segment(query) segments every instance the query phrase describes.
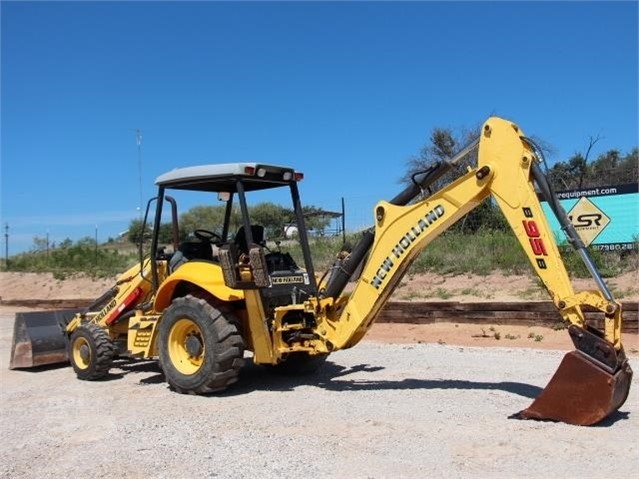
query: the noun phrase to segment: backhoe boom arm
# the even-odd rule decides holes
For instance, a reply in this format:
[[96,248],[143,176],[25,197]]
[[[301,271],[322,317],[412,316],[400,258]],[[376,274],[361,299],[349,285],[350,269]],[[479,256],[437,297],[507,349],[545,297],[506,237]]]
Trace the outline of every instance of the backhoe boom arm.
[[[478,205],[491,198],[500,208],[563,319],[570,323],[569,332],[577,351],[568,354],[548,386],[532,406],[520,413],[520,417],[553,419],[576,424],[593,424],[617,409],[627,398],[632,374],[621,343],[621,306],[614,299],[587,253],[586,249],[553,192],[539,165],[541,153],[514,123],[493,116],[484,124],[478,144],[477,165],[455,181],[431,195],[411,203],[400,204],[382,201],[376,204],[374,232],[367,235],[368,251],[355,248],[362,261],[367,251],[368,258],[353,292],[345,296],[326,295],[324,313],[319,329],[324,341],[333,349],[349,348],[358,343],[365,335],[412,263],[429,243]],[[573,247],[577,250],[595,280],[598,290],[575,293],[557,245],[537,195],[537,188],[548,201]],[[583,306],[596,308],[604,314],[604,331],[599,331],[586,324]],[[340,290],[330,282],[326,291]],[[347,263],[346,273],[350,273],[354,266]],[[584,388],[593,390],[594,394],[584,394]]]
[[[521,131],[513,123],[497,118],[491,118],[485,124],[479,141],[477,166],[446,187],[427,197],[407,205],[397,205],[382,201],[375,206],[374,241],[360,279],[348,300],[337,300],[339,315],[333,315],[329,321],[334,330],[332,338],[336,347],[351,347],[360,340],[374,321],[408,268],[425,247],[453,224],[484,201],[491,197],[499,206],[536,272],[544,284],[563,318],[583,328],[585,319],[580,306],[585,303],[607,312],[619,310],[619,305],[601,293],[576,297],[556,243],[537,196],[534,184],[542,179],[544,187],[549,188],[537,164],[537,157]],[[620,324],[613,323],[606,331],[606,338],[618,348]]]

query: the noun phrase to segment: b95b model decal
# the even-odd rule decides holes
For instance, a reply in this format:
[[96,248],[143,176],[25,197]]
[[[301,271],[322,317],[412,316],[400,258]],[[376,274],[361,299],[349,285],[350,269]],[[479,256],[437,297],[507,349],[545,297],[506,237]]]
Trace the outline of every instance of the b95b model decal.
[[524,207],[522,210],[525,217],[527,218],[522,221],[525,232],[529,240],[530,246],[536,260],[537,266],[541,269],[546,269],[547,267],[544,257],[547,256],[547,252],[541,233],[533,216],[532,210],[528,207]]

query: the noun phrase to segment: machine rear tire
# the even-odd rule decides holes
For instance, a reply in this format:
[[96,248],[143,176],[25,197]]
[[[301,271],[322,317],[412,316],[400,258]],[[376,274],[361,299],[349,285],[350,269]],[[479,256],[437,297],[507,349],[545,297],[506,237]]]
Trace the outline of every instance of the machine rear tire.
[[243,364],[244,343],[232,318],[226,316],[203,299],[188,296],[175,299],[165,312],[158,327],[159,355],[160,364],[167,381],[174,390],[180,393],[203,394],[221,391],[237,381]]
[[82,380],[96,380],[101,379],[107,376],[112,364],[115,353],[115,349],[110,337],[104,329],[93,323],[87,323],[79,326],[71,335],[69,343],[69,358],[73,368],[78,378]]
[[295,376],[313,374],[325,364],[328,354],[312,355],[302,352],[298,353],[290,353],[284,361],[276,365],[272,366],[273,370],[279,374],[286,375]]

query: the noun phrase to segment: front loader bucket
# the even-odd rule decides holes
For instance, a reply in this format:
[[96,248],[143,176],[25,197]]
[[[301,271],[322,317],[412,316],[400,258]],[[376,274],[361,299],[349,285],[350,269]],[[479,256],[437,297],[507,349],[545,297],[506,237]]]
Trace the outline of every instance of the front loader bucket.
[[607,371],[605,367],[596,364],[580,351],[573,351],[565,355],[559,367],[548,384],[541,393],[528,408],[518,413],[517,418],[561,421],[569,424],[580,425],[593,425],[604,419],[620,408],[628,397],[632,376],[632,371],[627,361],[623,361],[614,373]]
[[13,338],[9,369],[30,368],[50,364],[62,363],[68,361],[66,336],[65,331],[66,326],[79,310],[60,310],[56,311],[48,311],[17,313],[15,318]]

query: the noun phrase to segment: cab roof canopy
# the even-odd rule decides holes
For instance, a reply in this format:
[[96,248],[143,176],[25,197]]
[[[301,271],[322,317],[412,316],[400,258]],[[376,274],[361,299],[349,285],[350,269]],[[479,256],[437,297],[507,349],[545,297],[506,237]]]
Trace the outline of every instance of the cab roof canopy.
[[156,185],[171,189],[216,192],[228,192],[235,193],[237,189],[237,181],[242,180],[245,191],[261,190],[289,185],[302,179],[303,175],[292,168],[288,167],[254,163],[227,163],[225,164],[213,164],[178,168],[161,175],[156,180]]

